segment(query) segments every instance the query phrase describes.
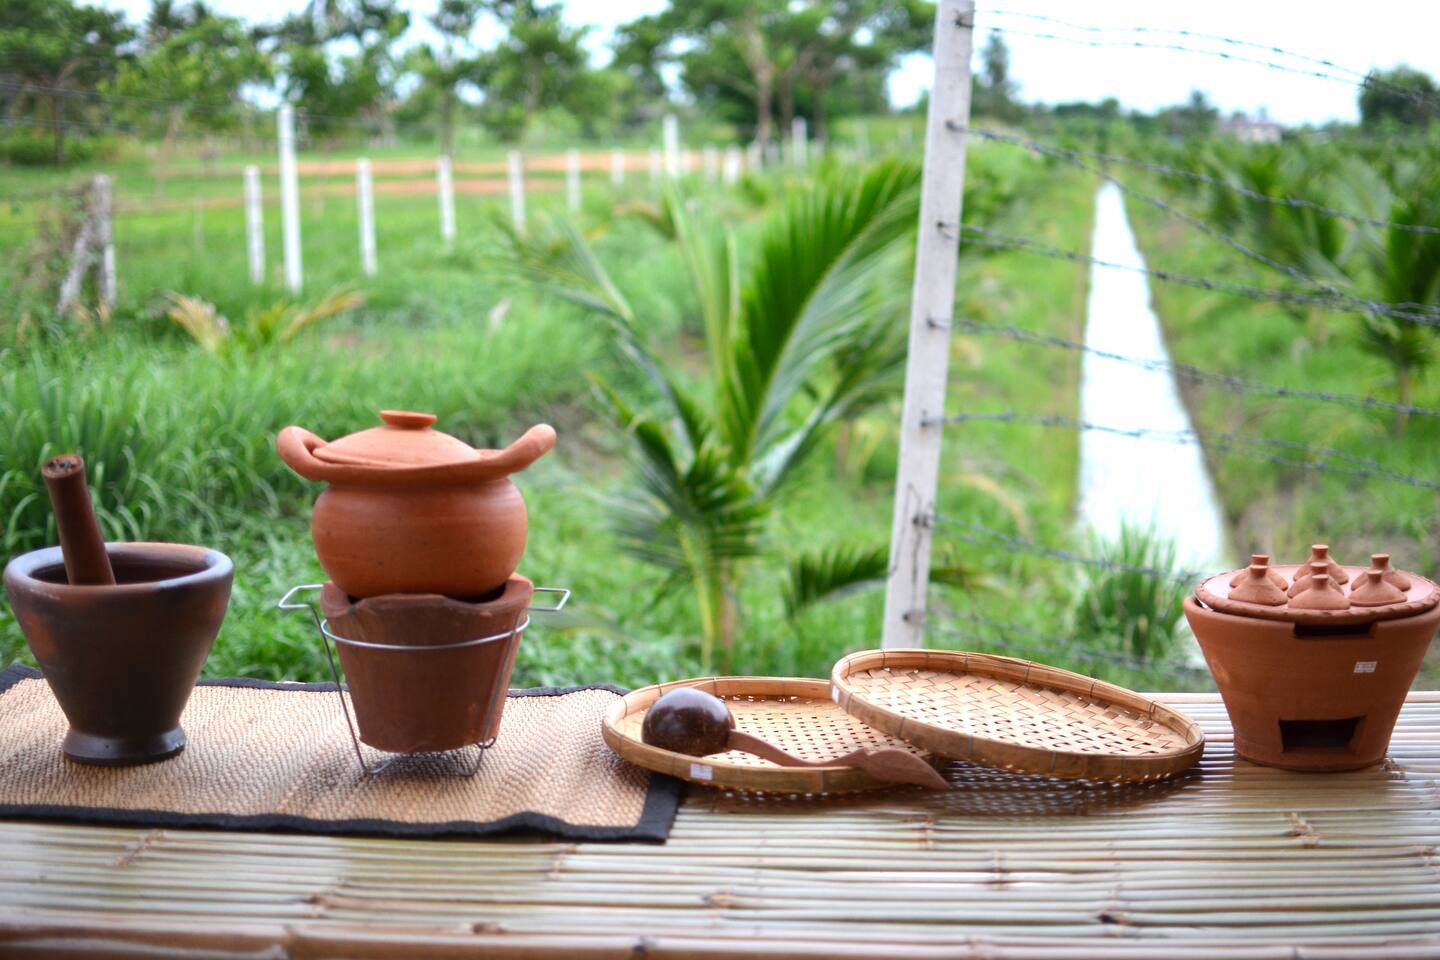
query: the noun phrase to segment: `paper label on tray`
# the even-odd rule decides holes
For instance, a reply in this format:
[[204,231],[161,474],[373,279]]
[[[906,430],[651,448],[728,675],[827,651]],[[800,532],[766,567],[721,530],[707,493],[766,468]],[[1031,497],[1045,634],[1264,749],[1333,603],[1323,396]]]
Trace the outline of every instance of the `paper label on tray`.
[[1354,666],[1354,673],[1358,674],[1363,673],[1375,673],[1378,661],[1357,661]]
[[713,769],[711,765],[695,763],[690,764],[690,778],[698,780],[709,780],[713,778]]

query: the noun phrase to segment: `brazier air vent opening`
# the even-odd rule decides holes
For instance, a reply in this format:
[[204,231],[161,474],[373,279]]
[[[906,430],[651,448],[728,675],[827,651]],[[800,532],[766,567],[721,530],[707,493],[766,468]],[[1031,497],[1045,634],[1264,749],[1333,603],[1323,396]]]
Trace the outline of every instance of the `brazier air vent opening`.
[[1349,748],[1363,718],[1355,717],[1327,720],[1279,720],[1283,751],[1287,753],[1305,751],[1345,749]]

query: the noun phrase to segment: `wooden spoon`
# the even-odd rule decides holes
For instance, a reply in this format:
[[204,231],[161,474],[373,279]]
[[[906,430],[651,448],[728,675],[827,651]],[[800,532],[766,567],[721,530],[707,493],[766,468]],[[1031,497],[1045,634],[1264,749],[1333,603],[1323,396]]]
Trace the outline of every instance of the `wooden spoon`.
[[913,753],[897,748],[862,748],[830,760],[810,761],[799,758],[760,738],[734,729],[734,717],[721,699],[695,688],[681,687],[664,694],[648,710],[642,724],[641,739],[645,743],[686,755],[700,757],[733,750],[749,753],[782,766],[808,767],[853,766],[884,782],[914,784],[936,789],[948,789],[948,783],[928,762]]

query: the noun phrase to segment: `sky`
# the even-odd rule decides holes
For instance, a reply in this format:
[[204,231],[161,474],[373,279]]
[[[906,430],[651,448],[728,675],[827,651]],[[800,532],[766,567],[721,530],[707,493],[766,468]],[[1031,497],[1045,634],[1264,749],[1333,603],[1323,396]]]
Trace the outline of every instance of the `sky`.
[[[1440,77],[1440,5],[1426,0],[1374,0],[1362,6],[1347,0],[1211,0],[1201,5],[1161,0],[1096,0],[1084,5],[1048,0],[1004,0],[1004,6],[979,3],[975,44],[977,56],[994,28],[1000,28],[1011,51],[1011,69],[1023,100],[1049,103],[1117,97],[1125,108],[1147,111],[1184,101],[1197,88],[1226,113],[1264,111],[1286,125],[1358,119],[1354,82],[1304,76],[1231,60],[1166,49],[1137,49],[1123,45],[1135,41],[1203,48],[1343,76],[1403,62]],[[593,27],[588,43],[597,64],[608,60],[608,43],[617,25],[664,8],[668,0],[573,0],[564,4],[567,21]],[[930,84],[930,58],[923,53],[906,57],[889,79],[891,99],[898,107],[913,103]],[[269,20],[304,7],[302,0],[212,0],[212,8],[251,20]],[[1160,31],[1202,32],[1280,48],[1334,63],[1332,67],[1258,50]],[[412,15],[411,43],[432,36],[424,20],[435,0],[402,0]],[[134,22],[144,18],[150,0],[101,0],[104,6],[125,11]],[[1017,14],[1039,14],[1107,30],[1091,33]],[[1049,34],[1116,45],[1095,47],[1025,34]],[[1153,32],[1128,32],[1135,25]]]

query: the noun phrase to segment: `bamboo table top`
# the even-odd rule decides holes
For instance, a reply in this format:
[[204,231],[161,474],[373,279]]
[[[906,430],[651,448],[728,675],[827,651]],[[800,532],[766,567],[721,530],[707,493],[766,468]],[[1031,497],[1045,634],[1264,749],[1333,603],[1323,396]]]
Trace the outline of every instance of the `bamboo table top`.
[[1203,725],[1209,741],[1200,767],[1178,782],[1104,786],[955,768],[951,793],[889,792],[823,801],[764,799],[693,789],[665,846],[506,841],[410,841],[167,830],[121,829],[0,822],[0,956],[129,957],[164,957],[329,958],[503,956],[526,957],[760,957],[1207,958],[1440,957],[1440,692],[1411,694],[1384,765],[1356,773],[1308,775],[1273,770],[1234,760],[1224,708],[1212,694],[1161,694]]

